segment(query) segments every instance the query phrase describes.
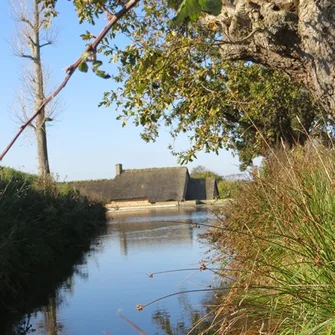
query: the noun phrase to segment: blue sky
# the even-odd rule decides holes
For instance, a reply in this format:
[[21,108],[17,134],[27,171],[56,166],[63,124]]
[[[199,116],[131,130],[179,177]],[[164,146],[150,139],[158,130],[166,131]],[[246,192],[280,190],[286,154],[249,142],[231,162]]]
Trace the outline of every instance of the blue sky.
[[[112,108],[97,108],[98,103],[101,99],[104,91],[108,91],[115,83],[111,80],[104,80],[96,76],[91,72],[85,74],[76,72],[60,95],[61,99],[66,107],[57,120],[48,126],[48,138],[50,165],[53,174],[61,181],[107,178],[113,178],[115,174],[115,164],[122,163],[125,169],[173,166],[177,166],[177,158],[173,156],[167,148],[171,140],[167,130],[162,129],[160,136],[156,142],[147,144],[139,136],[141,128],[137,128],[129,123],[125,128],[121,128],[121,122],[116,120],[117,112]],[[0,47],[2,63],[0,85],[1,110],[0,115],[0,150],[1,152],[15,134],[19,126],[10,110],[10,106],[15,103],[15,91],[19,85],[19,77],[22,65],[25,61],[13,55],[8,40],[13,36],[14,24],[10,17],[10,9],[9,2],[5,0],[0,2]],[[54,22],[59,28],[58,42],[53,46],[44,49],[43,55],[44,63],[50,66],[52,73],[51,87],[56,87],[64,78],[64,68],[74,62],[83,51],[85,46],[79,35],[85,32],[86,26],[79,24],[74,11],[73,5],[68,1],[60,0],[58,8],[60,15]],[[2,161],[1,165],[13,167],[26,172],[37,173],[36,151],[34,134],[29,130],[22,135]],[[189,170],[198,165],[202,165],[222,175],[238,173],[238,159],[232,157],[229,152],[222,150],[218,156],[214,154],[199,153],[198,159],[187,165]],[[89,28],[91,32],[97,34],[106,22],[102,19],[96,26]],[[104,64],[104,69],[111,74],[115,68],[114,64]],[[187,148],[187,140],[181,140],[179,145]],[[125,43],[119,37],[115,44]]]

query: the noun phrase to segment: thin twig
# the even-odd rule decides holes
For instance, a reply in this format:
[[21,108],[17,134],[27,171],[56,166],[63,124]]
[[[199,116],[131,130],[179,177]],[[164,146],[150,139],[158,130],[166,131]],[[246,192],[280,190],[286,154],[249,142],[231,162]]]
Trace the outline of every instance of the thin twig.
[[210,291],[222,291],[230,289],[229,287],[224,287],[226,288],[212,288],[204,289],[188,290],[177,292],[170,294],[164,296],[157,299],[153,300],[146,304],[140,304],[136,306],[136,309],[139,311],[143,310],[144,308],[157,302],[176,295],[179,295],[187,293],[205,292]]
[[[160,274],[164,274],[173,272],[177,272],[192,271],[198,271],[205,270],[204,268],[199,267],[197,268],[188,268],[178,269],[168,270],[156,272],[151,273],[147,273],[148,277],[151,278],[155,275]],[[209,270],[206,266],[206,270]]]
[[[220,291],[227,291],[232,289],[233,288],[240,288],[245,289],[245,285],[241,285],[243,286],[231,286],[216,288],[207,288],[191,290],[186,290],[173,293],[166,295],[151,301],[145,304],[140,304],[136,305],[136,310],[141,311],[148,306],[153,304],[157,302],[173,296],[180,295],[188,293],[209,292]],[[279,286],[256,285],[251,285],[250,284],[249,289],[270,290],[275,290],[279,292],[281,292],[281,294],[286,294],[286,291]],[[304,288],[303,284],[300,289]]]
[[[25,122],[19,129],[19,130],[12,140],[3,151],[0,156],[0,162],[7,153],[11,148],[21,134],[30,123],[45,109],[46,105],[52,101],[60,92],[66,85],[71,77],[78,67],[82,60],[82,55],[75,62],[66,69],[67,74],[63,81],[48,97],[44,99],[39,108],[32,117]],[[86,48],[85,52],[90,51],[96,51],[97,47],[106,36],[111,29],[118,21],[121,18],[131,10],[140,0],[130,0],[120,11],[113,15],[109,17],[109,21],[107,25],[103,29],[96,38],[93,43]]]

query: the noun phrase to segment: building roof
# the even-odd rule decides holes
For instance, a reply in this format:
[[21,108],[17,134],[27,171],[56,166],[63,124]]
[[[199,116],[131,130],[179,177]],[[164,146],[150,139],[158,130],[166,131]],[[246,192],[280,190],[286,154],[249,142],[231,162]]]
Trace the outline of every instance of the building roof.
[[149,202],[160,202],[173,200],[180,201],[185,199],[188,179],[188,171],[186,167],[171,167],[167,168],[156,168],[146,169],[126,170],[119,175],[116,176],[111,185],[110,192],[110,200],[114,201],[125,200],[148,199]]
[[69,185],[73,186],[81,192],[82,194],[99,201],[106,203],[110,201],[110,191],[112,187],[113,183],[113,179],[105,179],[101,180],[83,181],[69,182]]
[[85,181],[71,182],[70,184],[74,186],[84,194],[101,201],[105,203],[112,201],[126,201],[147,200],[151,203],[169,201],[198,200],[212,200],[218,196],[218,191],[216,182],[214,178],[204,178],[196,179],[190,178],[188,171],[186,167],[172,167],[128,170],[122,170],[122,165],[118,164],[119,168],[115,179],[110,179],[90,181]]

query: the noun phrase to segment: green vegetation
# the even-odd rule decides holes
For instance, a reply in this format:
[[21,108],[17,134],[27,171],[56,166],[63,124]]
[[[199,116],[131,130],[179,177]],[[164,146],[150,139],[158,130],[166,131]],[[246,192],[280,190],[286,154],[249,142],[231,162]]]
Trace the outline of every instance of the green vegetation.
[[253,334],[328,335],[335,333],[334,303],[335,287],[334,245],[335,237],[334,225],[335,211],[335,152],[320,146],[313,140],[305,147],[290,151],[286,149],[277,152],[267,159],[259,173],[254,174],[252,182],[243,184],[243,189],[235,199],[226,216],[207,236],[211,245],[217,252],[222,261],[222,278],[231,278],[232,287],[229,294],[221,300],[217,311],[221,329],[219,334],[249,335]]
[[66,258],[71,258],[71,253],[87,248],[91,239],[105,223],[105,210],[102,204],[92,201],[81,195],[68,185],[58,185],[51,181],[43,181],[35,176],[19,172],[12,169],[1,167],[0,172],[0,296],[0,310],[17,309],[17,303],[22,304],[21,298],[23,293],[32,290],[36,281],[36,277],[42,277],[56,265],[61,263]]
[[[241,1],[195,0],[148,0],[137,10],[120,19],[98,50],[93,46],[90,55],[83,54],[79,69],[87,73],[87,61],[92,57],[94,73],[108,79],[108,74],[100,70],[101,62],[96,60],[97,52],[102,52],[120,67],[113,79],[117,82],[117,89],[106,92],[100,105],[117,107],[124,126],[131,118],[136,125],[144,128],[142,138],[146,141],[153,141],[158,137],[160,125],[169,128],[173,141],[181,135],[190,138],[190,148],[176,148],[171,145],[171,151],[183,162],[193,161],[199,151],[218,152],[223,148],[233,150],[240,158],[242,170],[247,168],[256,156],[264,156],[266,160],[259,174],[255,174],[252,181],[238,186],[234,202],[226,216],[207,237],[224,264],[222,276],[232,278],[231,291],[218,308],[220,334],[242,334],[329,335],[335,333],[334,302],[335,287],[334,266],[335,169],[334,152],[315,143],[329,144],[329,129],[333,140],[334,128],[334,53],[328,39],[335,31],[329,12],[335,9],[330,0],[315,5],[315,1],[277,3]],[[4,172],[0,208],[1,223],[0,262],[7,272],[1,271],[2,286],[0,292],[9,300],[5,293],[17,294],[38,262],[42,265],[80,240],[84,225],[86,208],[94,206],[74,191],[41,184],[31,176],[23,180],[19,174],[8,179]],[[74,1],[80,22],[87,21],[91,23],[103,13],[114,12],[121,6],[119,1]],[[117,33],[124,33],[131,44],[122,49],[112,42]],[[219,187],[224,197],[233,195],[225,180]],[[44,0],[50,15],[56,15],[54,8],[56,0]],[[89,41],[95,37],[88,32],[81,37]],[[291,79],[306,83],[308,91]],[[223,14],[212,19],[203,13]],[[274,153],[283,142],[287,149]],[[200,16],[203,21],[195,23],[189,22]],[[177,9],[178,28],[173,24]]]
[[[334,123],[314,100],[304,86],[293,81],[283,73],[249,62],[227,62],[213,45],[219,43],[219,29],[215,24],[212,31],[196,23],[190,22],[177,30],[166,23],[174,16],[173,8],[177,10],[176,2],[170,1],[167,7],[164,1],[149,1],[142,11],[141,17],[130,15],[126,21],[115,28],[114,33],[121,32],[131,37],[131,44],[122,49],[112,43],[101,48],[112,61],[118,63],[118,73],[112,77],[119,85],[114,89],[106,93],[100,105],[115,108],[117,105],[118,117],[124,125],[132,121],[135,125],[143,128],[142,139],[149,142],[156,140],[163,126],[170,131],[172,142],[170,148],[171,152],[176,155],[181,163],[186,163],[195,159],[200,151],[219,153],[222,148],[231,150],[239,156],[242,169],[246,169],[255,157],[268,155],[270,149],[280,146],[282,141],[291,147],[304,144],[310,133],[315,137],[326,138],[327,128]],[[178,146],[178,139],[186,136],[189,140],[189,145],[182,147]],[[186,9],[188,1],[183,1]],[[196,13],[190,9],[188,13]],[[180,15],[185,16],[182,11]]]
[[198,166],[194,168],[193,168],[190,174],[191,177],[194,178],[215,178],[217,182],[223,180],[223,177],[216,173],[207,169],[206,167],[202,166]]
[[230,180],[222,179],[218,183],[217,182],[218,186],[219,195],[221,199],[227,199],[236,198],[236,197],[243,187],[243,185],[248,182],[244,180]]
[[215,15],[221,14],[222,4],[221,0],[183,0],[178,10],[178,13],[175,19],[176,19],[177,23],[182,23],[184,20],[189,19],[194,20],[198,19],[202,12],[204,12]]

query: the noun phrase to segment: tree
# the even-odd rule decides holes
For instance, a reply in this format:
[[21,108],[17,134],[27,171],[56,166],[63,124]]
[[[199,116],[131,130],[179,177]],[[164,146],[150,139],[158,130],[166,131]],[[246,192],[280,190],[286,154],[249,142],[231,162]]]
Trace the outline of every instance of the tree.
[[[41,51],[45,47],[54,43],[56,38],[56,31],[50,29],[50,16],[46,12],[39,0],[26,1],[20,0],[12,4],[13,12],[13,18],[16,24],[16,35],[12,45],[15,55],[29,61],[30,64],[24,66],[21,79],[22,86],[17,98],[16,114],[21,121],[26,121],[40,106],[45,97],[45,93],[46,81],[49,77],[49,73],[43,66]],[[49,160],[48,155],[46,127],[46,122],[51,121],[55,113],[55,105],[50,105],[36,117],[35,122],[30,124],[35,133],[37,145],[38,169],[38,174],[43,178],[50,174]]]
[[[132,118],[136,124],[145,127],[141,137],[146,141],[155,140],[159,133],[159,128],[162,124],[169,128],[173,139],[182,134],[188,135],[191,146],[186,150],[178,150],[171,146],[172,152],[180,158],[180,162],[192,161],[201,150],[218,152],[221,148],[231,149],[239,155],[242,169],[250,165],[256,156],[266,156],[269,150],[284,142],[290,147],[299,144],[303,145],[310,135],[326,137],[331,120],[303,86],[294,82],[281,73],[252,63],[224,61],[218,52],[209,52],[208,46],[216,35],[216,31],[205,34],[200,26],[188,24],[186,32],[184,26],[184,37],[163,24],[172,13],[155,3],[156,8],[150,6],[144,19],[139,20],[133,19],[133,26],[137,29],[131,34],[136,36],[133,43],[123,50],[107,47],[104,52],[120,62],[119,73],[113,78],[121,84],[116,90],[106,93],[101,104],[107,106],[115,103],[121,114],[119,118],[125,123]],[[146,28],[156,21],[156,30]],[[157,13],[161,15],[159,20]]]
[[[268,149],[283,141],[290,146],[304,143],[309,133],[316,131],[324,135],[329,125],[329,120],[301,87],[297,88],[278,73],[266,68],[224,62],[223,49],[229,47],[236,51],[237,45],[246,45],[260,33],[273,33],[278,27],[280,34],[291,26],[297,15],[297,3],[288,0],[285,4],[281,1],[268,2],[264,9],[257,1],[248,3],[242,0],[221,4],[220,0],[206,1],[184,0],[179,8],[180,1],[148,1],[141,7],[142,15],[138,18],[135,12],[131,13],[112,30],[111,37],[115,36],[116,32],[122,32],[132,39],[130,46],[122,51],[105,43],[101,49],[115,61],[119,59],[121,64],[119,75],[113,78],[125,85],[123,89],[107,93],[102,104],[109,105],[115,100],[124,113],[124,122],[131,116],[135,116],[135,124],[146,126],[142,137],[146,140],[154,140],[158,135],[158,124],[164,122],[168,126],[178,125],[170,131],[174,138],[181,132],[194,132],[190,137],[192,146],[188,151],[174,153],[180,156],[182,162],[192,160],[200,149],[217,152],[223,145],[238,152],[244,169],[256,155],[265,155]],[[117,4],[112,1],[105,4],[101,1],[93,0],[88,3],[75,2],[80,20],[86,19],[91,23],[100,12],[116,9]],[[194,24],[187,23],[176,30],[176,25],[171,24],[174,12],[179,7],[176,22],[199,20]],[[247,29],[256,20],[260,26],[251,31]],[[204,11],[215,15],[199,15]],[[247,74],[240,79],[240,71]],[[84,39],[90,39],[90,34],[85,34]],[[231,90],[235,86],[239,86],[240,90]],[[292,19],[288,24],[286,14]],[[266,12],[269,18],[262,17]],[[254,63],[259,60],[250,58]],[[240,57],[245,61],[249,57]],[[279,22],[279,15],[284,21]],[[319,119],[325,117],[320,124]],[[281,67],[271,66],[275,69]]]
[[[223,0],[220,14],[215,16],[204,13],[210,11],[205,7],[201,6],[197,10],[202,12],[199,22],[206,33],[215,27],[217,33],[215,43],[208,44],[208,51],[218,51],[224,60],[241,60],[261,64],[271,69],[285,72],[293,79],[306,85],[310,92],[324,107],[328,114],[335,116],[335,80],[335,55],[334,51],[335,45],[335,3],[331,0]],[[74,1],[81,22],[85,19],[91,22],[106,8],[113,12],[122,2],[117,1],[91,0],[89,1]],[[163,14],[168,7],[177,8],[181,1],[175,0],[163,1]],[[156,3],[147,1],[143,6],[144,10],[154,12],[157,7]],[[121,29],[131,31],[133,27],[131,19],[134,13],[127,16],[128,28],[123,25]],[[53,10],[57,0],[43,0],[44,4]],[[158,29],[157,24],[146,26],[146,29]],[[193,5],[200,0],[183,0]],[[222,0],[211,0],[215,5]],[[198,17],[191,13],[190,18]],[[160,16],[159,11],[155,15]],[[179,12],[184,8],[180,7]]]
[[190,176],[193,178],[215,178],[217,182],[223,180],[223,177],[212,171],[203,166],[197,166],[191,170]]
[[285,72],[294,80],[302,82],[310,91],[314,97],[322,104],[329,114],[335,115],[335,56],[334,52],[335,44],[335,3],[331,0],[274,0],[270,1],[256,0],[237,0],[233,1],[224,1],[220,15],[216,16],[207,15],[200,20],[204,26],[215,25],[222,37],[218,44],[219,51],[222,58],[228,60],[246,60],[263,65],[269,68]]
[[[118,22],[111,32],[110,37],[114,37],[117,32],[122,32],[132,39],[131,45],[124,51],[108,45],[107,40],[101,49],[114,60],[120,59],[122,67],[119,76],[113,77],[120,83],[131,83],[130,77],[149,72],[148,78],[151,82],[140,77],[135,86],[122,91],[124,99],[122,108],[126,111],[124,121],[130,116],[135,116],[135,124],[143,124],[146,128],[142,137],[146,140],[154,139],[158,134],[156,123],[164,120],[169,127],[177,121],[178,127],[171,132],[175,135],[180,132],[188,132],[192,123],[194,132],[192,148],[181,154],[184,161],[191,160],[197,150],[218,151],[224,143],[239,152],[245,166],[257,150],[244,150],[259,146],[259,138],[265,139],[265,148],[278,143],[278,139],[286,141],[290,145],[303,142],[309,132],[315,129],[320,113],[310,97],[303,93],[296,94],[293,86],[293,95],[284,101],[287,107],[292,101],[302,114],[277,108],[278,114],[270,113],[267,107],[261,109],[265,115],[259,113],[255,121],[247,107],[247,101],[241,99],[234,104],[231,98],[233,93],[225,76],[227,69],[226,60],[240,60],[262,65],[261,71],[268,69],[272,75],[276,69],[284,72],[294,79],[304,83],[312,95],[325,109],[326,117],[321,130],[323,134],[329,125],[328,115],[334,116],[333,43],[334,30],[332,17],[335,5],[329,0],[311,1],[275,0],[266,2],[258,0],[213,1],[184,0],[180,6],[180,1],[174,0],[148,1],[140,8],[142,14],[139,18],[134,11]],[[208,113],[193,113],[200,100],[209,101],[201,98],[202,94],[189,94],[187,102],[184,92],[190,87],[209,79],[214,82],[213,78],[220,79],[215,91],[207,86],[202,88],[210,92],[231,94],[230,100],[225,99],[220,110],[209,105]],[[92,0],[88,2],[74,2],[80,19],[94,23],[94,18],[101,13],[115,10],[120,3],[111,1]],[[142,107],[151,96],[155,89],[159,108],[150,111]],[[118,99],[118,92],[108,92],[102,104],[107,105]],[[177,87],[183,89],[182,95],[171,90],[172,85],[159,84],[176,80]],[[242,134],[250,134],[241,140],[231,141],[230,138]],[[178,14],[175,22],[179,23],[179,28],[174,24],[172,19],[177,8]],[[300,108],[299,101],[305,106],[313,107],[311,114],[307,109]],[[164,78],[156,77],[168,65],[170,71],[163,71]],[[294,126],[292,116],[298,116],[298,127]],[[174,107],[168,118],[165,109]],[[187,108],[191,108],[190,117],[183,113]],[[153,61],[159,71],[153,71]],[[55,1],[49,0],[50,6],[54,5]],[[85,34],[84,38],[89,39],[90,34]],[[236,128],[235,124],[245,126]],[[182,68],[186,71],[179,75]],[[277,124],[280,128],[271,128]],[[198,77],[193,77],[198,70]],[[202,55],[209,56],[210,61]],[[249,146],[253,139],[257,140]],[[264,136],[263,123],[266,131]]]

